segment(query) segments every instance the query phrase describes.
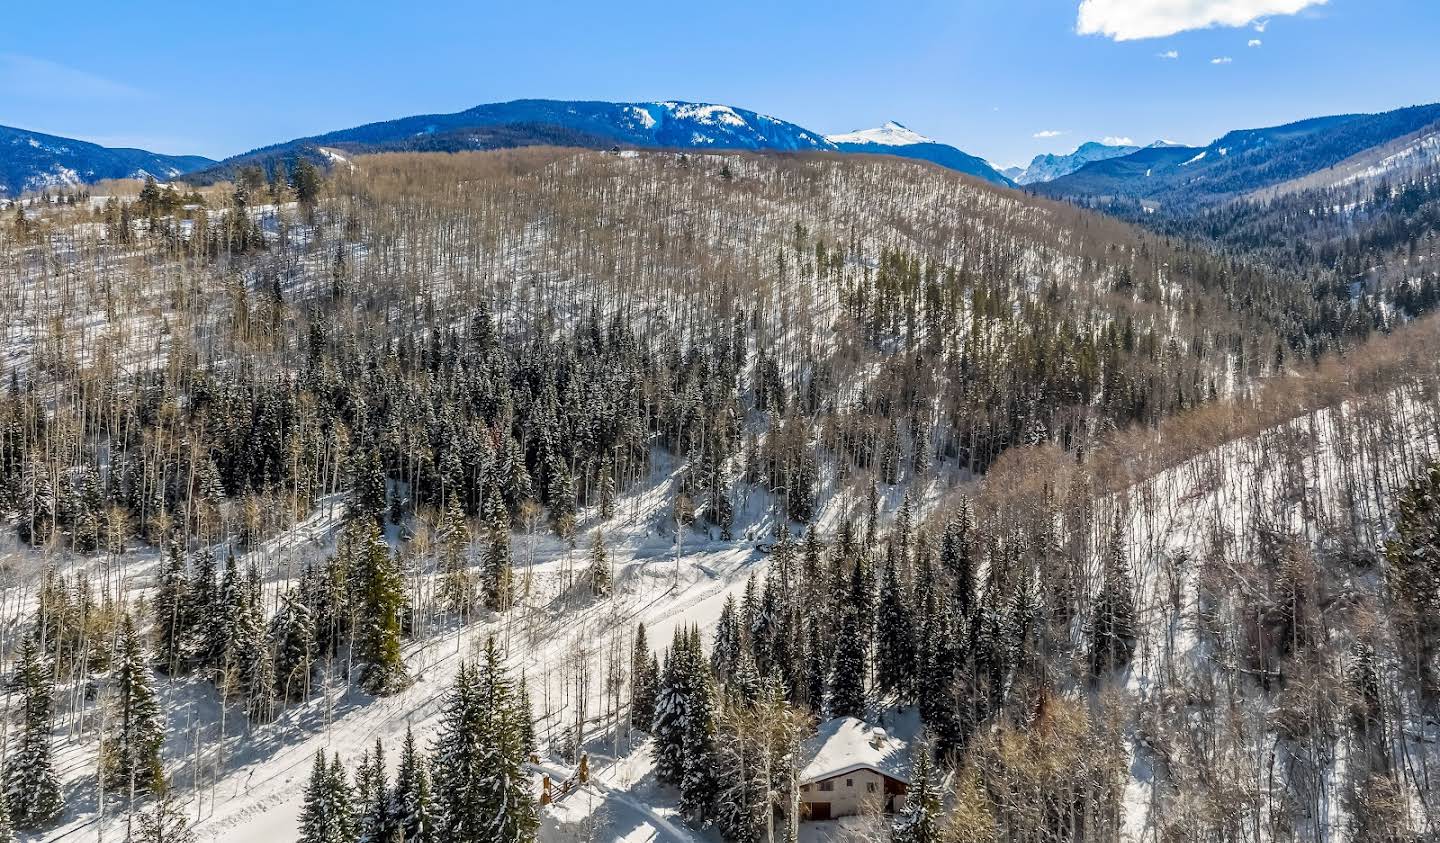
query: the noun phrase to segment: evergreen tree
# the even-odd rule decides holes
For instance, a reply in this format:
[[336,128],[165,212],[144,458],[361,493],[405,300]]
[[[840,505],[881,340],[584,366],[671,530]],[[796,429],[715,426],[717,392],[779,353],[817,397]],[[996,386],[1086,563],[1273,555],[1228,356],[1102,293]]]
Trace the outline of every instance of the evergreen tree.
[[302,206],[313,206],[319,197],[322,182],[320,173],[317,167],[307,158],[300,156],[296,161],[294,170],[291,176],[291,183],[295,192],[296,199]]
[[684,639],[682,629],[676,627],[656,692],[653,723],[650,728],[655,744],[654,752],[656,775],[661,782],[678,787],[684,775],[685,763],[684,755],[685,725],[688,701],[687,686],[689,679],[684,674]]
[[160,754],[164,736],[164,725],[141,643],[134,630],[130,615],[122,618],[116,663],[113,669],[114,685],[113,713],[108,719],[109,732],[104,743],[103,766],[109,789],[114,792],[130,794],[156,791],[164,786]]
[[913,671],[915,647],[913,619],[899,580],[893,553],[888,555],[882,578],[877,614],[876,657],[877,684],[883,693],[894,694],[900,702],[907,702],[913,697],[914,679]]
[[398,765],[395,786],[392,793],[391,815],[394,819],[402,843],[437,843],[434,817],[432,811],[429,774],[426,759],[418,750],[413,734],[408,726]]
[[492,503],[487,507],[490,521],[487,531],[487,551],[485,559],[482,587],[485,606],[492,611],[503,611],[509,608],[513,592],[513,577],[510,541],[510,521],[508,511],[498,500],[497,493],[492,490]]
[[524,771],[524,730],[514,692],[492,638],[487,644],[483,663],[477,667],[463,666],[457,674],[456,683],[446,701],[440,731],[433,754],[437,839],[452,843],[516,843],[533,840],[538,826],[537,806],[530,795],[528,778]]
[[323,750],[317,752],[304,796],[304,803],[300,817],[299,843],[357,843],[351,792],[344,769],[336,756],[332,763],[327,763]]
[[377,524],[372,521],[363,521],[351,529],[359,530],[352,545],[351,578],[356,584],[360,622],[356,645],[356,659],[363,666],[362,683],[367,692],[379,695],[392,693],[408,684],[408,678],[401,656],[401,621],[406,601],[403,577],[396,561]]
[[442,598],[450,610],[462,616],[472,608],[474,600],[474,588],[469,567],[470,532],[458,495],[451,493],[440,529],[440,561]]
[[6,800],[14,827],[29,830],[43,828],[58,816],[63,806],[59,783],[53,764],[51,742],[53,694],[49,670],[42,661],[35,641],[27,635],[20,645],[15,680],[21,694],[22,719],[19,736],[10,750],[6,767]]
[[654,667],[654,656],[650,653],[644,624],[638,622],[632,651],[631,668],[632,679],[631,684],[630,719],[632,727],[648,731],[653,724],[655,713],[655,703],[659,676]]
[[1134,595],[1134,586],[1122,533],[1123,515],[1114,528],[1104,561],[1101,589],[1094,603],[1091,624],[1091,668],[1096,675],[1105,671],[1122,669],[1129,663],[1138,634]]
[[347,512],[351,518],[370,517],[379,525],[384,522],[388,500],[386,480],[379,450],[372,447],[353,455],[350,462],[349,488],[347,504]]
[[593,536],[591,555],[591,565],[589,571],[590,588],[592,596],[599,597],[608,596],[613,588],[611,566],[604,542],[603,534],[597,529]]
[[853,632],[851,624],[844,624],[840,628],[848,631],[841,635],[837,648],[830,685],[830,698],[829,711],[831,716],[864,718],[866,710],[865,681],[866,673],[866,655],[863,637]]
[[708,820],[719,788],[714,760],[715,730],[714,716],[715,692],[704,663],[700,634],[697,626],[687,637],[686,652],[687,700],[682,742],[683,772],[680,783],[682,812],[702,823]]
[[518,697],[492,637],[488,642],[479,678],[479,701],[486,714],[482,742],[488,762],[479,783],[478,796],[488,821],[483,839],[500,843],[517,843],[534,840],[539,824],[538,807],[530,792],[530,780],[523,767],[526,759],[525,734],[530,722],[529,710],[522,711]]
[[939,843],[943,840],[941,783],[940,778],[931,761],[929,747],[922,744],[915,748],[916,763],[904,808],[894,824],[892,832],[892,843]]
[[365,755],[357,768],[355,792],[356,803],[355,807],[358,843],[390,843],[399,828],[392,811],[393,797],[387,782],[384,750],[381,740],[377,737],[373,752]]
[[182,548],[178,540],[171,542],[162,568],[156,593],[151,607],[154,618],[156,661],[170,675],[177,673],[186,656],[188,629],[187,607],[190,602],[189,585],[185,572],[185,562]]
[[284,700],[298,700],[309,696],[311,671],[317,648],[317,637],[313,612],[298,589],[293,589],[281,597],[280,606],[271,622],[270,633],[275,655],[275,671],[277,688]]
[[[730,594],[723,605],[713,636],[711,655],[711,666],[718,680],[723,684],[729,684],[738,664],[742,648],[742,640],[734,595]],[[753,587],[753,577],[748,584]]]

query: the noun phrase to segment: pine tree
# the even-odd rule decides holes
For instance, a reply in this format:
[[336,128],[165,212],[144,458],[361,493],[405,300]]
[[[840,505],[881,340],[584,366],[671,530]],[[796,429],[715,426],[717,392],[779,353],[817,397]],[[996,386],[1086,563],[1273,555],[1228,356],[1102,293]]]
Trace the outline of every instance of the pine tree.
[[903,703],[913,698],[914,686],[913,672],[915,647],[913,619],[899,580],[893,553],[887,555],[886,565],[883,573],[877,613],[876,659],[877,683],[883,693],[893,694]]
[[478,794],[484,814],[488,819],[483,839],[500,843],[520,843],[534,840],[539,825],[538,806],[529,791],[530,782],[523,766],[525,762],[525,733],[529,720],[529,712],[520,710],[513,685],[492,637],[487,643],[478,683],[479,699],[485,711],[485,725],[482,740],[488,762],[479,783]]
[[378,695],[393,693],[408,684],[408,678],[401,656],[401,620],[406,602],[403,577],[396,561],[377,524],[367,520],[352,528],[359,531],[351,547],[353,553],[351,578],[356,585],[360,616],[360,629],[357,638],[357,661],[363,665],[362,683],[367,692]]
[[430,783],[427,761],[419,752],[412,732],[408,726],[397,770],[396,781],[392,794],[391,815],[395,820],[402,843],[436,843],[435,824],[431,802]]
[[719,788],[714,761],[715,729],[714,717],[715,691],[705,666],[699,630],[696,626],[687,637],[685,663],[687,701],[682,743],[683,773],[679,784],[681,795],[681,811],[701,823],[708,820]]
[[356,843],[356,831],[353,813],[352,796],[345,772],[337,756],[328,764],[323,750],[319,750],[316,755],[304,796],[304,803],[300,817],[299,843]]
[[185,574],[184,554],[179,541],[172,541],[162,568],[156,593],[152,605],[156,643],[155,647],[157,663],[170,675],[177,673],[186,656],[188,629],[186,611],[190,601],[189,584]]
[[452,494],[449,499],[445,515],[440,527],[442,598],[450,610],[462,616],[472,608],[474,601],[474,588],[469,567],[470,532],[458,495]]
[[490,514],[482,587],[485,606],[493,611],[503,611],[509,608],[513,590],[513,577],[510,542],[510,521],[508,511],[500,504],[496,492],[492,491],[492,502],[487,508]]
[[599,471],[600,495],[600,515],[602,520],[607,521],[614,517],[617,493],[614,472],[613,462],[608,452],[602,461]]
[[922,744],[915,748],[916,763],[904,808],[894,824],[891,838],[893,843],[939,843],[942,839],[942,803],[940,778],[931,761],[929,747]]
[[444,841],[474,839],[482,822],[475,796],[476,780],[480,773],[481,758],[479,713],[473,672],[468,664],[462,664],[457,671],[455,682],[445,700],[439,732],[433,749],[432,762],[436,819],[436,837]]
[[604,542],[603,534],[597,529],[593,536],[591,555],[591,565],[589,571],[590,588],[592,596],[599,597],[608,596],[612,589],[612,579],[611,566]]
[[[728,685],[735,672],[742,649],[742,641],[734,594],[729,594],[723,606],[713,636],[711,655],[711,666],[718,681]],[[753,577],[749,585],[753,587]]]
[[1129,663],[1137,637],[1137,622],[1134,601],[1134,588],[1122,532],[1123,518],[1114,528],[1104,562],[1101,589],[1095,601],[1091,623],[1091,669],[1097,675],[1108,670],[1122,669]]
[[837,647],[830,687],[830,700],[829,709],[831,716],[864,718],[867,707],[865,693],[866,659],[864,638],[853,631],[854,627],[849,623],[841,625],[841,629],[846,630],[842,635]]
[[384,522],[388,500],[386,480],[379,450],[372,446],[351,457],[347,511],[351,518],[371,517],[378,525]]
[[313,612],[298,589],[293,589],[281,597],[281,604],[270,624],[270,637],[274,646],[277,690],[285,700],[298,700],[309,696],[311,671],[317,648],[317,637]]
[[355,805],[357,836],[358,843],[390,843],[397,830],[398,826],[392,813],[392,794],[387,783],[384,748],[381,740],[377,737],[373,752],[365,755],[357,768],[355,791]]
[[6,778],[6,798],[15,827],[28,830],[42,828],[58,816],[63,806],[58,778],[53,766],[51,740],[53,693],[49,670],[42,661],[35,640],[27,636],[20,645],[15,680],[22,696],[22,716],[21,731],[7,759]]
[[164,726],[141,643],[134,630],[130,615],[122,618],[116,663],[112,671],[115,686],[113,712],[108,721],[110,731],[104,743],[104,769],[108,788],[113,792],[130,794],[156,791],[164,786],[163,772],[159,755],[164,736]]
[[630,722],[632,727],[648,731],[653,724],[655,713],[655,703],[659,676],[654,667],[654,657],[650,652],[644,624],[638,622],[632,651],[631,668],[632,681],[631,685]]
[[529,782],[524,770],[523,727],[511,684],[492,637],[488,642],[483,662],[477,667],[463,666],[457,674],[456,683],[446,701],[433,760],[437,838],[452,843],[520,843],[533,840],[538,826],[538,808],[529,793]]
[[654,737],[655,745],[654,751],[656,775],[661,782],[677,787],[683,778],[685,765],[684,760],[685,721],[688,715],[687,677],[683,676],[684,642],[682,630],[677,626],[667,655],[656,692],[654,720],[649,730]]
[[15,843],[14,831],[8,804],[8,799],[3,789],[0,789],[0,843]]

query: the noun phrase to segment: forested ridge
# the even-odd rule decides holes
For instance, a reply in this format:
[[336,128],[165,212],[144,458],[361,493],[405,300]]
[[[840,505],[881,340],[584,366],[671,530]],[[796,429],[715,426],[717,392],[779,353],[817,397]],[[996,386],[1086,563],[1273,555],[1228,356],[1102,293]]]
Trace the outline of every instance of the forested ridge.
[[[924,166],[887,159],[528,150],[446,155],[397,153],[237,175],[235,182],[195,190],[151,184],[22,203],[0,226],[0,286],[6,385],[0,398],[0,511],[6,512],[4,654],[15,679],[5,771],[9,821],[21,829],[52,829],[111,805],[152,840],[186,839],[189,811],[242,754],[349,705],[380,706],[433,679],[428,647],[475,632],[424,733],[360,758],[313,755],[298,833],[303,841],[530,840],[543,828],[532,775],[601,747],[644,744],[689,826],[733,840],[794,839],[800,747],[818,719],[914,711],[924,729],[906,811],[862,832],[902,840],[1412,840],[1427,832],[1435,664],[1433,568],[1436,348],[1429,184],[1377,192],[1345,217],[1365,227],[1284,252],[1261,246],[1317,216],[1327,197],[1300,196],[1161,233]],[[736,585],[705,630],[676,619],[668,642],[620,609],[662,582],[680,594],[688,541],[696,554],[737,553]],[[174,734],[156,700],[168,687],[211,699],[222,717],[215,733]],[[540,649],[548,629],[580,618],[599,640],[593,661]],[[1421,268],[1356,288],[1344,278],[1375,252]],[[674,542],[674,583],[636,548]],[[56,767],[60,742],[92,760]]]

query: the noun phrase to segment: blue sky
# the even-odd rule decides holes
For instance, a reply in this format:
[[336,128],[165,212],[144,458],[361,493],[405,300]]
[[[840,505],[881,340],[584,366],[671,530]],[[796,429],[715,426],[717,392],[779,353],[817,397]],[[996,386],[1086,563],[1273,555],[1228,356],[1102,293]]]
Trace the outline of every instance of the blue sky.
[[1440,99],[1440,1],[1418,0],[905,0],[899,2],[747,0],[706,3],[588,0],[351,2],[254,0],[228,4],[98,0],[72,0],[61,8],[44,3],[8,3],[0,33],[0,123],[106,143],[220,157],[289,138],[410,114],[459,110],[483,102],[529,97],[623,100],[686,99],[747,106],[830,134],[893,120],[1004,165],[1104,137],[1207,142],[1225,131],[1332,113],[1381,110]]

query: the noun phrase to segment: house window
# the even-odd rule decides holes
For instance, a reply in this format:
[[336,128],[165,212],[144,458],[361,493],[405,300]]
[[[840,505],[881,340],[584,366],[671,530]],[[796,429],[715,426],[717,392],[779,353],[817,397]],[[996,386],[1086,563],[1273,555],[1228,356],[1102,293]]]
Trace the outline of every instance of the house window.
[[866,788],[868,793],[874,793],[876,790],[876,786],[874,782],[867,782]]
[[848,788],[852,788],[853,786],[853,779],[847,778],[846,781],[846,787]]
[[829,792],[834,790],[834,782],[833,781],[823,781],[818,783],[818,790],[822,792]]

